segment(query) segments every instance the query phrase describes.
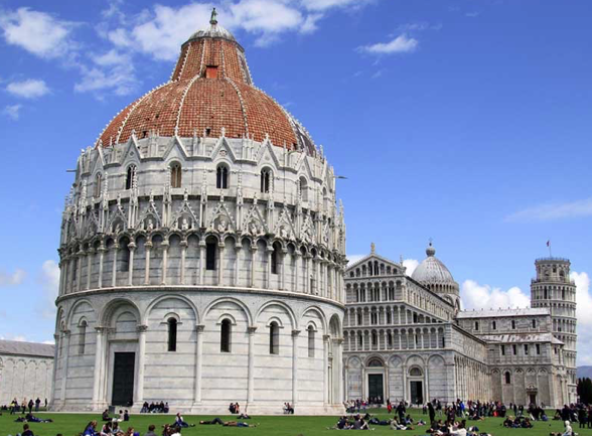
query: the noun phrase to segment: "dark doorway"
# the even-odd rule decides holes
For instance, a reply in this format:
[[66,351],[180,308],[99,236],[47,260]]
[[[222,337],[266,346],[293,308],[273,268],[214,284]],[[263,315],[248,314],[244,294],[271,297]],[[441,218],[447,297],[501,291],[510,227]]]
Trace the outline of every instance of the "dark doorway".
[[374,399],[378,398],[381,403],[383,399],[383,374],[368,374],[369,388],[369,397],[374,400]]
[[411,392],[411,403],[415,405],[416,404],[423,404],[424,400],[423,399],[423,382],[421,381],[412,381],[410,382]]
[[135,354],[132,352],[120,352],[114,354],[114,359],[112,401],[112,405],[123,406],[129,406],[133,404],[134,388]]
[[530,403],[534,405],[536,405],[536,394],[530,394]]

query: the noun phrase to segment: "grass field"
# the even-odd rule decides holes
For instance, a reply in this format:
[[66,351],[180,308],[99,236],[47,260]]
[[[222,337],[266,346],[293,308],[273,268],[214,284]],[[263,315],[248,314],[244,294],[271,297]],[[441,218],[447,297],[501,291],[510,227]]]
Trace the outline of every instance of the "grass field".
[[[280,436],[296,436],[300,434],[306,436],[323,435],[329,435],[338,431],[326,429],[337,421],[336,417],[267,416],[253,417],[247,422],[260,424],[258,428],[231,428],[219,426],[198,426],[182,430],[184,436],[198,436],[202,435],[227,436],[238,434]],[[55,423],[36,424],[32,422],[31,427],[36,436],[54,436],[60,432],[65,436],[73,436],[82,432],[86,424],[93,419],[99,420],[100,416],[91,414],[61,414],[39,413],[40,417],[53,419]],[[507,429],[500,426],[503,420],[499,418],[488,418],[484,421],[470,421],[468,425],[478,425],[480,432],[490,433],[495,436],[547,436],[551,432],[561,432],[563,428],[561,421],[535,422],[533,429]],[[164,423],[174,423],[174,415],[132,415],[129,423],[122,423],[125,431],[128,424],[143,435],[147,430],[148,425],[153,424],[157,426],[157,434],[160,434],[160,428]],[[16,416],[5,413],[0,418],[0,436],[13,435],[22,432],[23,423],[15,423]],[[396,432],[403,436],[425,435],[425,427],[417,427],[412,431]],[[214,418],[210,416],[193,416],[185,415],[185,421],[197,424],[199,420]],[[374,430],[373,435],[393,433],[388,427],[372,426]],[[388,419],[386,409],[375,409],[370,412],[380,419]],[[581,435],[592,436],[592,429],[579,429],[576,423],[573,429]],[[410,412],[414,419],[428,419],[420,410]],[[219,416],[225,421],[235,419],[228,416]]]

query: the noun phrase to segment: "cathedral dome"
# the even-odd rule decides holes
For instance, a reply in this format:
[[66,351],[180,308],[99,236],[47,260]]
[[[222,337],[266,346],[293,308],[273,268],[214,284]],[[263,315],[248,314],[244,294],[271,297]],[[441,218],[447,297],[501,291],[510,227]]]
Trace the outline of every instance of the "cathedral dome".
[[411,277],[422,284],[452,284],[457,285],[447,267],[437,258],[434,256],[436,251],[431,242],[426,250],[427,258],[423,260],[421,264],[416,268]]
[[304,150],[310,155],[315,154],[315,146],[306,129],[275,100],[254,86],[243,49],[230,32],[222,27],[213,18],[209,27],[194,34],[182,45],[180,55],[172,74],[170,81],[152,90],[129,105],[113,118],[100,135],[97,145],[107,146],[127,142],[133,133],[139,139],[155,134],[162,136],[247,138],[260,142],[268,137],[273,145],[291,150]]

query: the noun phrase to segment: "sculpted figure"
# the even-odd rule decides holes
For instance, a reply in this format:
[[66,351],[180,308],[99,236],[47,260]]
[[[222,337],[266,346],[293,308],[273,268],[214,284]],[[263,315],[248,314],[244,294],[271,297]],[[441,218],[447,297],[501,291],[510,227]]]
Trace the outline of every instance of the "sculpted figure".
[[228,226],[226,221],[224,218],[220,218],[218,223],[217,230],[218,232],[223,233],[226,231]]
[[189,229],[189,225],[188,221],[186,217],[185,216],[182,220],[182,224],[181,227],[183,231],[185,231]]

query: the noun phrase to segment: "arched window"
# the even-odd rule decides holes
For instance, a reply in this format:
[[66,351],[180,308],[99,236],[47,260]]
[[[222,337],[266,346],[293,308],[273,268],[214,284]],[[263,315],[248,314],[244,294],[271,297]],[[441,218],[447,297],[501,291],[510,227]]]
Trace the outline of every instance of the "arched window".
[[86,338],[87,322],[84,320],[80,323],[79,328],[79,354],[81,355],[85,355]]
[[511,376],[510,372],[506,372],[505,375],[505,382],[506,384],[510,384],[511,382]]
[[221,352],[225,352],[230,353],[231,351],[231,339],[232,325],[230,319],[224,319],[221,324],[221,337],[220,348]]
[[182,185],[182,168],[180,164],[178,163],[173,163],[170,168],[171,174],[171,187],[174,188],[180,188]]
[[102,175],[101,173],[97,173],[95,177],[94,193],[94,197],[97,198],[101,196],[102,182]]
[[279,326],[276,321],[270,323],[269,340],[269,350],[270,354],[279,355]]
[[423,373],[421,369],[416,367],[415,367],[410,370],[409,375],[415,377],[423,376]]
[[177,330],[178,324],[176,319],[172,317],[167,320],[168,330],[168,351],[173,352],[177,351]]
[[279,269],[280,255],[279,251],[280,253],[281,248],[280,244],[276,242],[276,243],[273,244],[273,250],[271,253],[271,273],[274,274],[278,274]]
[[534,318],[532,321],[532,328],[536,328],[537,327],[536,325],[536,321]]
[[308,357],[310,358],[314,358],[315,356],[315,333],[314,328],[311,324],[307,329],[308,333]]
[[565,294],[566,296],[565,292],[565,289],[562,289],[562,300],[565,300]]
[[262,193],[269,193],[271,188],[272,178],[272,173],[270,169],[266,168],[261,171],[261,184],[260,189]]
[[371,335],[372,344],[373,346],[377,346],[378,342],[378,336],[376,332],[374,330]]
[[126,238],[121,240],[119,244],[119,248],[117,252],[117,272],[129,272],[130,268],[130,250],[128,246],[130,241]]
[[227,189],[228,187],[228,168],[224,165],[220,165],[217,167],[216,174],[216,187],[219,189]]
[[516,324],[515,320],[513,320],[511,321],[512,329],[515,329],[516,328]]
[[137,170],[135,165],[130,165],[127,170],[126,182],[125,189],[128,190],[133,189],[131,188],[135,187],[136,179],[135,181],[136,175],[136,170]]
[[206,242],[206,270],[216,270],[217,244],[217,240],[213,237],[209,237]]
[[299,188],[302,201],[308,202],[308,183],[305,177],[300,177],[299,182]]
[[548,299],[548,291],[546,287],[544,289],[544,299]]

